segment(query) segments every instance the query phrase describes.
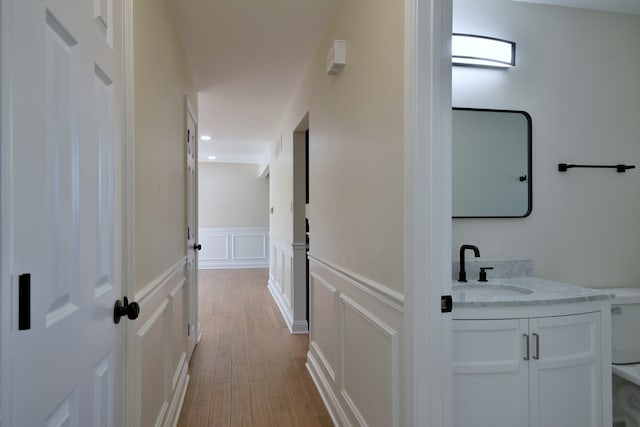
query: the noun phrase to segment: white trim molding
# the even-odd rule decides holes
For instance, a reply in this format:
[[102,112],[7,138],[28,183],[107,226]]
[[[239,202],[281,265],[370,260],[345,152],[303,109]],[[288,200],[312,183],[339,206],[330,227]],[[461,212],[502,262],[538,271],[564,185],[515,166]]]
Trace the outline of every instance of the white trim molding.
[[306,257],[306,243],[291,243],[286,240],[270,235],[270,252],[269,275],[268,288],[282,315],[291,333],[296,334],[308,333],[307,308]]
[[309,258],[329,269],[334,273],[341,276],[346,279],[350,280],[354,285],[370,295],[398,311],[403,313],[404,300],[404,296],[400,293],[349,270],[338,266],[309,252]]
[[405,425],[425,427],[452,427],[451,315],[440,313],[440,297],[451,293],[450,267],[451,263],[451,198],[452,194],[451,123],[451,68],[452,0],[405,0],[404,111],[404,271],[405,319],[403,328],[406,339],[404,344],[405,370]]
[[[134,31],[133,0],[123,0],[122,4],[123,12],[123,40],[124,82],[123,86],[124,108],[124,124],[123,179],[124,198],[122,207],[124,211],[122,245],[123,290],[125,295],[133,295],[135,291],[135,235],[135,204],[136,199],[135,188],[135,114],[134,81]],[[119,422],[125,425],[135,425],[130,423],[135,415],[131,404],[133,393],[135,376],[132,365],[125,356],[122,381],[125,387],[119,402],[122,407]],[[130,342],[130,335],[132,330],[127,327],[123,339],[125,345],[121,344],[128,356],[129,349],[126,343]]]
[[269,227],[228,227],[226,228],[199,228],[198,235],[202,248],[198,256],[198,269],[254,268],[269,268]]
[[403,341],[404,302],[402,296],[392,289],[318,257],[309,256],[311,280],[310,289],[310,340],[307,367],[327,407],[335,425],[346,426],[382,425],[396,427],[405,425],[404,398],[404,372]]

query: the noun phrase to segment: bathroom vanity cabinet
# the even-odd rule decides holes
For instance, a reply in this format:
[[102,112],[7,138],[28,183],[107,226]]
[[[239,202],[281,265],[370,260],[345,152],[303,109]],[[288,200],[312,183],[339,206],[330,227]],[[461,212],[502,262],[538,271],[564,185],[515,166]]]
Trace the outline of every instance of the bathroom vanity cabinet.
[[456,304],[455,290],[452,326],[453,360],[454,427],[599,427],[611,425],[610,306],[608,299],[587,299],[562,303],[562,300],[540,301],[531,296],[515,302],[511,300],[496,301],[484,300]]
[[597,427],[601,425],[602,415],[601,383],[600,326],[600,312],[575,315],[539,318],[487,320],[453,320],[453,369],[455,404],[455,426],[495,427],[500,426],[526,427],[563,426]]

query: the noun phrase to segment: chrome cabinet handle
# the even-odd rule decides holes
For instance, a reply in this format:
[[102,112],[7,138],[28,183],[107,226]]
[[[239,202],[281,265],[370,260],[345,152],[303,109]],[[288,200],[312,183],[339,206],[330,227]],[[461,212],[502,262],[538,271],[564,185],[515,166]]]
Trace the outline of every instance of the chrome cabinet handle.
[[536,333],[531,334],[535,337],[535,354],[533,357],[533,359],[538,360],[540,359],[540,344],[539,335]]
[[523,334],[523,336],[525,339],[525,344],[526,354],[523,358],[523,360],[528,361],[530,360],[530,352],[529,335],[527,334]]

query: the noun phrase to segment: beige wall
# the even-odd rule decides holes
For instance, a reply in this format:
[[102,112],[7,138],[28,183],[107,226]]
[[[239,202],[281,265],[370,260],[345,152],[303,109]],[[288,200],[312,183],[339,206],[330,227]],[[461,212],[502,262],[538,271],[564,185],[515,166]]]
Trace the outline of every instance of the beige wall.
[[202,162],[198,164],[199,170],[199,227],[269,227],[269,178],[258,177],[258,166],[254,164],[239,164]]
[[[293,132],[308,112],[310,133],[310,251],[317,256],[398,291],[402,291],[403,271],[403,83],[404,2],[384,0],[340,0],[330,28],[321,43],[288,110],[284,116],[274,142],[283,139],[283,151],[271,163],[271,202],[275,212],[271,217],[271,231],[275,236],[289,241],[293,240],[293,218],[290,208],[293,196]],[[346,39],[347,65],[338,76],[326,76],[326,54],[333,39]]]
[[190,95],[192,108],[197,107],[195,90],[177,34],[173,25],[170,7],[167,0],[136,0],[134,4],[135,146],[136,163],[135,168],[135,228],[136,290],[140,289],[157,277],[186,254],[185,232],[186,226],[185,203],[185,167],[186,161],[183,143],[184,123],[184,95]]
[[504,0],[454,0],[453,32],[484,34],[517,41],[517,66],[507,72],[456,67],[453,74],[453,101],[455,106],[527,110],[531,114],[533,129],[533,210],[530,217],[523,219],[455,219],[453,226],[453,258],[458,259],[457,250],[462,243],[478,244],[483,257],[491,259],[533,258],[537,276],[591,287],[640,286],[640,173],[635,169],[622,174],[609,170],[571,170],[565,174],[557,171],[557,163],[615,164],[620,163],[637,164],[640,158],[640,86],[637,82],[640,71],[640,51],[637,46],[640,35],[640,17],[568,8],[528,4]]

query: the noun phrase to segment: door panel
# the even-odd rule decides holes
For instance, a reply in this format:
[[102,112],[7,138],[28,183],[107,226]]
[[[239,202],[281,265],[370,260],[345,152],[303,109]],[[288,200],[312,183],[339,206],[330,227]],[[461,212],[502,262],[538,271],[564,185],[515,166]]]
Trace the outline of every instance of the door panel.
[[186,122],[186,137],[187,201],[187,293],[187,307],[186,312],[188,316],[187,358],[190,358],[198,338],[198,309],[197,305],[198,283],[198,250],[194,246],[199,244],[198,237],[198,233],[197,176],[197,122],[192,109],[187,98],[185,108],[186,112],[185,116]]
[[79,73],[79,45],[69,31],[48,9],[46,15],[46,66],[45,70],[46,82],[46,149],[48,160],[44,178],[48,186],[47,196],[48,228],[47,241],[51,255],[48,259],[46,277],[51,279],[42,282],[47,291],[46,326],[50,327],[73,314],[78,308],[77,271],[74,261],[77,257],[78,240],[77,231],[77,223],[79,216],[78,172],[79,164],[77,156],[80,121],[77,102],[80,80],[74,77]]
[[[115,399],[120,372],[124,328],[113,324],[113,304],[122,294],[121,250],[122,246],[121,173],[122,157],[122,71],[121,0],[48,0],[40,1],[6,0],[2,13],[10,12],[10,26],[2,31],[10,39],[8,52],[3,53],[2,74],[8,77],[12,95],[3,114],[3,126],[11,127],[11,132],[3,133],[3,149],[2,168],[8,168],[9,190],[2,194],[3,212],[11,213],[3,218],[3,230],[10,229],[8,248],[11,255],[4,260],[3,283],[15,288],[19,274],[31,273],[31,330],[18,331],[11,325],[4,343],[10,343],[12,356],[2,372],[3,380],[9,383],[10,396],[3,396],[3,424],[19,426],[120,426],[121,404]],[[3,292],[3,308],[7,307],[7,294]]]

